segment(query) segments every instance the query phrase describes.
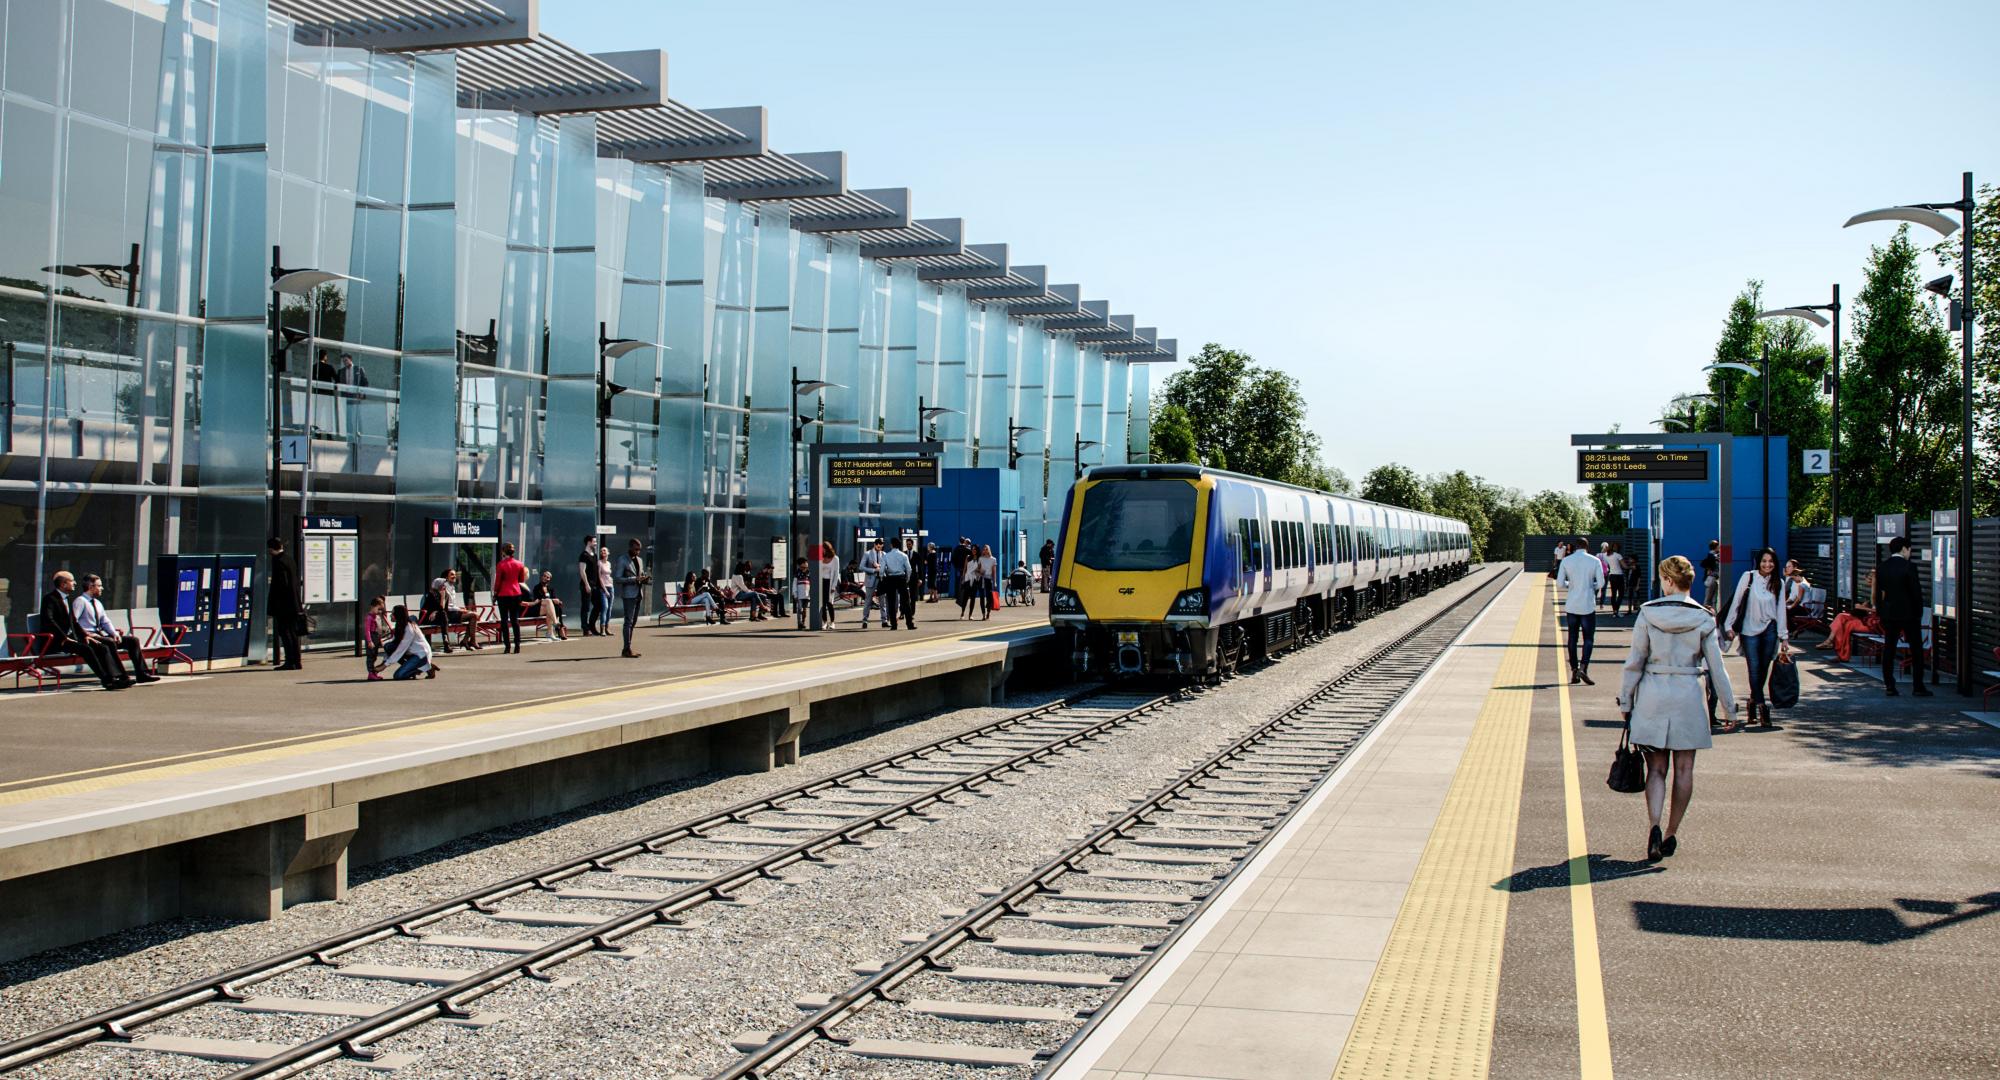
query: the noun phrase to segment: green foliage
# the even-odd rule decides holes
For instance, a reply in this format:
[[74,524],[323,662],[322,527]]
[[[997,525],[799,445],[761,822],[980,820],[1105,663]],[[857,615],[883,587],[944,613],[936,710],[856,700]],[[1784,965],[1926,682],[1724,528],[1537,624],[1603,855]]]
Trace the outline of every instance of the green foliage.
[[1154,416],[1164,422],[1170,409],[1177,409],[1192,433],[1194,459],[1212,466],[1283,482],[1323,488],[1338,476],[1322,463],[1319,437],[1307,428],[1305,399],[1294,378],[1277,370],[1259,367],[1249,355],[1210,342],[1181,369],[1168,378],[1154,402]]
[[1527,524],[1530,533],[1555,534],[1581,534],[1587,531],[1593,517],[1589,505],[1576,495],[1546,489],[1528,499],[1525,507],[1529,514]]
[[[1974,515],[1982,517],[2000,515],[2000,186],[1986,185],[1979,189],[1973,225],[1975,343],[1974,376],[1976,454],[1974,465]],[[1933,249],[1943,269],[1958,277],[1961,266],[1963,230]]]
[[1920,511],[1956,506],[1958,498],[1960,379],[1957,351],[1935,308],[1924,297],[1916,250],[1903,227],[1886,246],[1873,248],[1853,318],[1855,345],[1843,358],[1842,394],[1843,511],[1859,517],[1900,510]]
[[1432,511],[1430,495],[1425,483],[1412,469],[1397,463],[1387,463],[1372,470],[1364,476],[1361,488],[1361,498],[1390,505],[1426,512]]
[[1468,528],[1471,549],[1476,553],[1483,553],[1487,548],[1492,526],[1491,514],[1499,508],[1499,501],[1505,492],[1462,470],[1433,475],[1425,482],[1427,498],[1433,512],[1465,522]]
[[1622,483],[1590,485],[1587,500],[1591,516],[1591,526],[1587,531],[1595,533],[1624,532],[1629,526],[1625,513],[1630,504],[1630,485]]
[[1195,463],[1199,461],[1193,424],[1186,410],[1179,406],[1169,404],[1160,409],[1153,419],[1150,434],[1151,438],[1150,457],[1152,462],[1168,464]]

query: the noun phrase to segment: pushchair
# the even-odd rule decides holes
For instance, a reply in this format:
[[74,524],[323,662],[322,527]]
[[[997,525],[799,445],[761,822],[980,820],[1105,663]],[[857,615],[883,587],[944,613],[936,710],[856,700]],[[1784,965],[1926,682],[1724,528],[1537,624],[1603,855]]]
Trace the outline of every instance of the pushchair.
[[1006,606],[1034,606],[1034,589],[1030,572],[1025,564],[1019,564],[1004,580],[1003,599]]

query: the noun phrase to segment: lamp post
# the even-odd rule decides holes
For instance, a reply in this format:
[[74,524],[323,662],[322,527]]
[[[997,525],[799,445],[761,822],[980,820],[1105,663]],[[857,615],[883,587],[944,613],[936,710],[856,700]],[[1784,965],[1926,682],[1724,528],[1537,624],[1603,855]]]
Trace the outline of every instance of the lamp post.
[[1010,416],[1008,422],[1008,440],[1009,470],[1018,470],[1018,462],[1023,455],[1018,446],[1018,437],[1022,434],[1034,432],[1039,430],[1032,426],[1018,425],[1014,424],[1014,418]]
[[[270,388],[271,454],[269,536],[281,537],[281,429],[282,385],[286,353],[291,346],[310,339],[311,332],[289,329],[282,326],[281,296],[291,295],[309,298],[318,287],[337,281],[367,284],[365,279],[330,271],[307,268],[287,268],[283,267],[280,246],[272,247],[270,318],[272,329]],[[308,430],[307,443],[309,448],[311,435]]]
[[623,338],[613,339],[606,336],[606,323],[600,322],[599,346],[600,358],[597,366],[598,434],[598,453],[596,519],[595,530],[602,536],[607,514],[608,464],[608,424],[611,414],[613,399],[631,388],[609,380],[609,369],[612,362],[632,352],[645,348],[667,349],[662,345],[637,339]]
[[800,379],[796,365],[791,373],[792,399],[791,448],[789,462],[787,508],[787,538],[793,553],[803,550],[799,543],[797,496],[797,471],[800,445],[805,427],[818,421],[817,417],[809,418],[798,413],[797,408],[800,399],[842,386],[825,380]]
[[[1971,694],[1970,670],[1972,665],[1972,640],[1964,625],[1972,614],[1971,543],[1974,522],[1972,513],[1974,329],[1973,226],[1976,205],[1973,173],[1963,172],[1961,198],[1950,202],[1916,203],[1863,212],[1848,219],[1843,227],[1878,221],[1901,221],[1921,224],[1948,238],[1961,225],[1938,211],[1955,210],[1962,214],[1961,273],[1959,303],[1948,305],[1953,325],[1962,332],[1962,454],[1958,516],[1960,532],[1956,550],[1957,592],[1956,598],[1957,624],[1954,629],[1956,685],[1961,696]],[[1925,287],[1945,295],[1935,281]]]
[[[1841,286],[1836,282],[1832,287],[1831,303],[1797,305],[1758,313],[1757,319],[1800,318],[1824,328],[1831,326],[1831,364],[1829,380],[1832,431],[1828,465],[1830,484],[1830,522],[1834,531],[1834,544],[1838,546],[1840,475],[1840,338]],[[1850,593],[1853,583],[1848,582]]]
[[1075,479],[1080,480],[1083,470],[1083,464],[1081,460],[1081,453],[1086,448],[1098,446],[1098,441],[1083,439],[1079,433],[1075,439],[1075,446],[1073,454],[1073,461],[1075,468]]

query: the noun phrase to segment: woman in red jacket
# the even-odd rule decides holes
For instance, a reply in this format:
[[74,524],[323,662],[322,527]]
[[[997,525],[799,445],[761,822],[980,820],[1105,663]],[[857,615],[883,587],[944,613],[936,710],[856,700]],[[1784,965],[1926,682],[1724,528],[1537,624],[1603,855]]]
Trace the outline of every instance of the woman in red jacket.
[[527,597],[525,585],[526,572],[524,564],[515,557],[515,546],[504,542],[500,547],[501,558],[494,570],[494,595],[501,619],[500,636],[504,652],[518,653],[521,648],[520,622],[523,605]]

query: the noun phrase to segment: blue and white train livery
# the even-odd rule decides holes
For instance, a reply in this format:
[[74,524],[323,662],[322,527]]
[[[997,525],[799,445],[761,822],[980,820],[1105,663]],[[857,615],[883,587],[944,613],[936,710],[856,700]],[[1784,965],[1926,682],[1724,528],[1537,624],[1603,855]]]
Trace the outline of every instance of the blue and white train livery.
[[1126,465],[1092,468],[1071,489],[1064,512],[1050,606],[1052,624],[1069,637],[1074,667],[1082,674],[1177,673],[1210,676],[1226,675],[1240,665],[1464,575],[1471,562],[1467,527],[1457,520],[1193,465]]

